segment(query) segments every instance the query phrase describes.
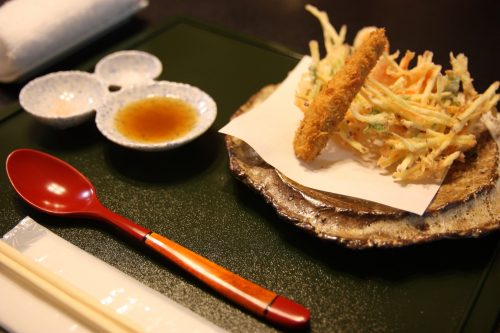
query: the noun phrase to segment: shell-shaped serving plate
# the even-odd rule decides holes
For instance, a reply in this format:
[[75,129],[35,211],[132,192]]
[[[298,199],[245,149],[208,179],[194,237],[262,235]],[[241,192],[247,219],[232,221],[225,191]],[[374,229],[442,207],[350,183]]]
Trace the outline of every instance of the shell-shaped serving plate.
[[[374,247],[398,247],[446,238],[478,237],[500,228],[500,172],[498,140],[500,139],[500,118],[498,117],[488,128],[496,129],[496,133],[484,129],[478,137],[478,143],[475,149],[467,154],[465,163],[454,165],[447,176],[426,213],[421,216],[367,201],[306,188],[288,179],[277,170],[268,164],[246,143],[232,136],[225,136],[231,172],[244,183],[262,195],[267,202],[274,207],[279,215],[296,226],[320,238],[337,242],[345,246],[358,249]],[[237,111],[233,117],[237,117],[265,99],[275,89],[272,85],[262,90]]]

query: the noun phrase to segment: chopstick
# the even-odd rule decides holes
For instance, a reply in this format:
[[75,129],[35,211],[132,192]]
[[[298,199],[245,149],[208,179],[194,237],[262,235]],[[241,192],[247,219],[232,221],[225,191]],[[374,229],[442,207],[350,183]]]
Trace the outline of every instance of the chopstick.
[[5,271],[16,277],[16,281],[22,283],[39,294],[63,311],[67,313],[87,327],[95,331],[104,332],[115,332],[119,333],[132,332],[144,332],[143,329],[124,316],[118,314],[100,303],[95,299],[83,292],[77,289],[77,288],[33,261],[27,258],[18,251],[4,242],[0,240],[0,269]]

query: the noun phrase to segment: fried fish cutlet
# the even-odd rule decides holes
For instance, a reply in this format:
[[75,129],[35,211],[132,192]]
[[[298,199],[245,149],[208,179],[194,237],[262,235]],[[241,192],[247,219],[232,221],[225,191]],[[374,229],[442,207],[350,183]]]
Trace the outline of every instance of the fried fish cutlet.
[[366,78],[379,59],[382,53],[388,44],[384,29],[377,29],[371,32],[363,42],[353,53],[346,63],[320,91],[311,104],[295,134],[294,143],[294,147],[295,155],[300,159],[306,161],[312,161],[321,151],[325,147],[335,128],[342,120],[350,105],[362,86]]

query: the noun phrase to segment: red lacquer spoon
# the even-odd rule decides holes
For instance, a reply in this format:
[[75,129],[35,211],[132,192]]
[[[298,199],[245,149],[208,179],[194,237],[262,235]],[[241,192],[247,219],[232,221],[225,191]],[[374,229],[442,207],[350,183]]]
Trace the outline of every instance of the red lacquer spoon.
[[309,325],[310,315],[309,310],[285,297],[263,288],[235,274],[199,255],[164,237],[149,230],[105,208],[97,198],[94,187],[88,179],[75,168],[63,161],[43,152],[30,149],[18,149],[9,155],[6,162],[6,168],[8,176],[14,188],[21,197],[32,206],[42,211],[50,214],[68,217],[80,217],[96,219],[112,225],[145,244],[190,273],[218,292],[249,311],[279,326],[290,328],[301,328]]

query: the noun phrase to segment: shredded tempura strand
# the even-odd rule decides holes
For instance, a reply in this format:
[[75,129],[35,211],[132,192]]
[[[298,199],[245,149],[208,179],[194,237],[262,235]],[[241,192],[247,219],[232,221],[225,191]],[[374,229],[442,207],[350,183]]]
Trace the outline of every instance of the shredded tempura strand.
[[[407,50],[398,62],[399,52],[391,53],[386,49],[350,103],[345,114],[341,120],[326,123],[307,130],[299,129],[314,142],[325,141],[332,137],[361,153],[366,159],[375,158],[377,165],[389,171],[399,181],[417,181],[440,180],[454,161],[463,159],[463,152],[475,146],[476,138],[471,132],[474,124],[485,113],[495,108],[500,98],[497,93],[500,83],[496,81],[481,94],[474,88],[468,68],[468,60],[462,53],[455,56],[450,52],[451,69],[442,72],[442,67],[433,62],[433,52],[427,51],[420,55]],[[311,110],[322,100],[325,104],[324,92],[336,74],[347,64],[350,57],[375,28],[365,28],[359,31],[352,47],[345,42],[346,29],[344,25],[338,34],[330,23],[327,14],[309,5],[305,8],[318,18],[323,27],[326,55],[320,59],[318,43],[312,43],[310,47],[313,61],[309,71],[303,75],[296,94],[296,103],[304,112],[304,119],[311,118]],[[329,99],[329,110],[337,110],[339,106],[330,105],[339,102]],[[297,155],[307,161],[316,157],[315,152],[306,156]],[[341,102],[340,108],[345,107],[346,99]],[[416,65],[410,65],[416,57]],[[297,152],[297,136],[294,145]]]

